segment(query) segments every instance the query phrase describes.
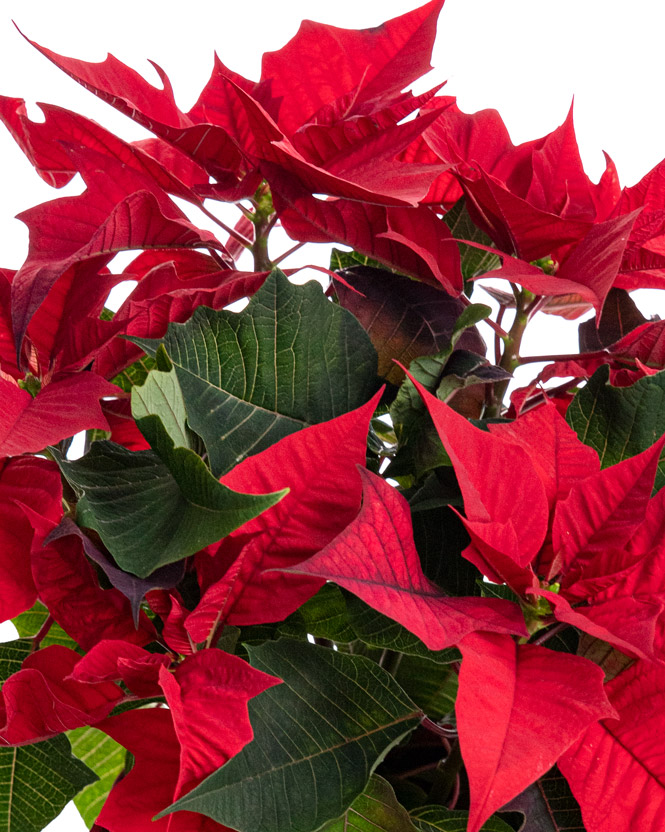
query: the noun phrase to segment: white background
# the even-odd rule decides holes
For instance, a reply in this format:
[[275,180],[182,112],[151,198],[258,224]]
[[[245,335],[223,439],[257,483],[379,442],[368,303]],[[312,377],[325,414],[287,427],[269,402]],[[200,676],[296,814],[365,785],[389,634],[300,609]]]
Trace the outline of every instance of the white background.
[[[623,185],[631,185],[665,156],[665,65],[662,48],[664,15],[657,0],[633,0],[629,3],[595,0],[448,0],[441,14],[433,61],[434,71],[417,88],[422,90],[448,78],[444,92],[457,95],[460,107],[469,112],[492,106],[502,113],[515,143],[543,135],[562,122],[575,94],[575,122],[583,159],[591,176],[597,178],[603,169],[602,149],[614,158]],[[273,0],[172,2],[147,0],[114,0],[108,3],[72,0],[5,0],[0,25],[0,94],[57,104],[83,113],[129,140],[145,137],[145,132],[73,82],[24,41],[10,22],[12,17],[28,37],[62,54],[99,62],[108,51],[159,83],[146,58],[154,59],[169,74],[181,110],[189,107],[208,78],[214,49],[228,66],[252,79],[259,77],[261,52],[280,48],[294,33],[304,17],[354,29],[374,25],[417,6],[405,0],[382,0],[381,4],[354,0],[292,0],[286,3]],[[37,203],[82,189],[76,181],[57,193],[39,179],[7,133],[0,127],[0,266],[18,268],[25,256],[28,238],[24,226],[13,218],[18,212]],[[576,327],[553,317],[540,316],[524,343],[523,354],[575,351]],[[76,832],[85,828],[70,806],[49,828],[52,832]],[[637,293],[644,314],[665,313],[659,293]],[[289,265],[326,261],[327,253],[306,254],[307,248],[295,255]],[[40,112],[31,107],[30,116],[38,118]]]

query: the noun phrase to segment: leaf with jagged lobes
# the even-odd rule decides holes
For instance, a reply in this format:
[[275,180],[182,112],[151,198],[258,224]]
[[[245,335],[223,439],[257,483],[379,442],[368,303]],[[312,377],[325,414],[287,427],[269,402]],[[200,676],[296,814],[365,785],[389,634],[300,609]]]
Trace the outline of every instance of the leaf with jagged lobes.
[[133,452],[110,441],[95,442],[86,456],[76,461],[64,460],[56,450],[52,450],[64,476],[79,495],[77,514],[79,524],[95,529],[120,568],[144,579],[159,567],[178,561],[221,539],[278,502],[289,489],[269,494],[242,494],[222,485],[210,472],[201,458],[189,448],[176,447],[157,415],[149,415],[137,421],[152,450]]
[[418,725],[422,714],[390,675],[372,661],[303,642],[286,639],[247,649],[252,666],[283,679],[283,683],[263,692],[249,702],[250,719],[255,738],[235,756],[161,815],[180,810],[196,811],[240,832],[313,832],[329,821],[340,817],[364,791],[372,773],[390,749]]
[[[220,477],[249,454],[256,454],[286,436],[306,426],[327,421],[355,409],[367,401],[378,388],[377,357],[367,333],[351,313],[328,300],[316,280],[299,286],[290,283],[284,274],[276,268],[240,313],[199,307],[187,324],[171,324],[162,342],[173,365],[185,405],[188,426],[204,440],[213,474]],[[132,338],[148,353],[155,356],[160,340]]]

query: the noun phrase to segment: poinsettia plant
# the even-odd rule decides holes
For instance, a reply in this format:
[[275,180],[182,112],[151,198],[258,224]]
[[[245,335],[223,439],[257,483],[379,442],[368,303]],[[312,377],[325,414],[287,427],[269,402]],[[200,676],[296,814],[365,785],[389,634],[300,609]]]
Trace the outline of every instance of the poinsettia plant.
[[[29,252],[19,271],[0,269],[0,618],[13,621],[19,637],[0,646],[0,825],[9,832],[39,832],[71,798],[96,832],[339,832],[481,832],[660,832],[665,814],[665,542],[665,322],[644,318],[628,292],[639,287],[665,288],[665,161],[631,188],[621,188],[612,160],[596,184],[582,168],[571,117],[544,138],[514,146],[497,112],[464,113],[438,86],[417,96],[407,89],[427,71],[442,0],[430,3],[367,31],[350,31],[307,21],[281,51],[264,54],[260,81],[246,80],[216,59],[210,79],[190,112],[180,112],[164,72],[160,89],[114,58],[90,64],[32,44],[57,67],[154,135],[127,143],[83,116],[50,104],[34,122],[20,98],[0,97],[0,117],[40,176],[56,189],[80,174],[86,189],[21,213],[30,233]],[[523,356],[522,336],[537,314],[575,319],[588,311],[577,355]],[[284,262],[307,243],[336,243],[322,277],[297,286]],[[547,365],[531,382],[507,395],[513,371],[538,359]],[[134,286],[118,309],[106,308],[110,291],[128,280]],[[270,232],[283,228],[294,244],[280,253]],[[114,256],[127,250],[133,258],[120,272]]]

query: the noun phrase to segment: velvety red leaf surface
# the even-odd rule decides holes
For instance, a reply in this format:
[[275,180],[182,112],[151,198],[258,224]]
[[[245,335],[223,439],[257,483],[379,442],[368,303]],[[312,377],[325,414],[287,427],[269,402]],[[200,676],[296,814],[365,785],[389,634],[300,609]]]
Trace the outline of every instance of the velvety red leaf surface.
[[322,106],[356,89],[358,103],[383,99],[398,93],[431,68],[429,61],[436,31],[436,23],[444,0],[432,0],[423,6],[371,29],[348,30],[305,20],[292,40],[278,51],[265,53],[263,57],[261,79],[270,81],[270,93],[275,99],[283,98],[279,111],[279,124],[290,133],[307,121]]
[[356,519],[323,550],[308,560],[290,568],[291,572],[313,575],[330,580],[351,591],[371,606],[401,624],[415,634],[433,651],[457,644],[469,633],[478,630],[527,635],[521,609],[514,603],[497,599],[448,597],[424,576],[415,546],[408,503],[394,488],[381,477],[359,467],[363,488],[363,506]]
[[117,685],[107,682],[88,684],[68,679],[80,657],[76,652],[60,645],[51,645],[35,652],[25,659],[21,670],[9,677],[4,683],[0,692],[0,740],[9,745],[22,745],[40,741],[76,727],[93,724],[106,716],[124,695]]
[[128,750],[134,757],[134,764],[130,772],[115,783],[97,818],[98,824],[109,832],[145,832],[150,829],[159,832],[168,832],[168,817],[152,822],[154,816],[173,801],[179,768],[180,748],[173,726],[173,722],[169,711],[161,708],[152,708],[128,711],[98,723],[95,727],[103,731]]
[[298,564],[324,547],[356,516],[361,501],[361,485],[356,473],[356,465],[364,463],[369,422],[378,402],[378,394],[364,406],[332,420],[303,429],[281,440],[260,454],[247,458],[220,480],[228,487],[248,493],[265,493],[266,486],[291,489],[280,503],[243,526],[223,542],[212,558],[204,553],[196,557],[202,591],[202,600],[187,620],[187,629],[195,642],[204,641],[218,622],[225,620],[233,624],[263,623],[280,620],[295,610],[320,588],[323,580],[269,571]]
[[118,251],[140,248],[169,248],[222,247],[210,233],[196,229],[163,191],[155,187],[150,178],[124,168],[112,179],[97,180],[100,164],[103,171],[108,166],[108,157],[87,150],[86,190],[81,196],[63,198],[37,206],[22,213],[19,218],[29,226],[30,244],[27,260],[15,276],[12,285],[12,312],[16,342],[20,343],[31,317],[62,274],[74,264],[94,258],[98,268],[105,266]]
[[135,644],[122,640],[102,640],[92,647],[80,660],[74,668],[71,674],[73,680],[90,683],[122,681],[138,697],[153,697],[162,695],[162,690],[159,685],[159,675],[161,666],[168,667],[173,659],[170,655],[149,652]]
[[0,392],[3,402],[3,408],[0,414],[0,454],[7,456],[39,452],[47,446],[89,428],[109,429],[99,402],[100,397],[117,395],[118,389],[94,373],[85,371],[77,374],[64,374],[42,388],[35,398],[8,378],[0,377]]
[[551,510],[557,502],[566,498],[574,485],[583,479],[600,470],[600,463],[596,451],[580,442],[576,434],[559,413],[553,404],[547,402],[545,406],[530,412],[510,423],[489,425],[490,434],[498,436],[527,450],[531,463],[538,474],[545,489]]
[[[249,700],[268,688],[281,683],[280,679],[253,668],[245,660],[220,650],[212,649],[200,651],[188,657],[171,674],[164,666],[159,672],[159,680],[172,715],[175,731],[181,746],[180,771],[174,797],[182,796],[241,750],[254,737],[246,706]],[[186,830],[176,819],[175,828]]]
[[488,817],[548,770],[589,726],[616,713],[603,688],[603,670],[587,659],[553,651],[537,645],[517,645],[509,636],[474,632],[459,644],[463,656],[456,710],[461,749],[470,783],[471,797],[468,832],[477,832]]
[[[253,294],[263,283],[268,273],[219,271],[217,264],[210,272],[212,259],[194,251],[168,252],[145,252],[154,257],[140,256],[141,265],[130,265],[126,271],[126,279],[140,279],[139,284],[123,304],[114,317],[114,324],[122,326],[123,334],[149,338],[160,338],[165,334],[170,322],[183,322],[189,319],[198,305],[219,309],[243,297]],[[101,345],[93,366],[94,371],[107,378],[113,378],[144,353],[141,349],[125,339],[117,338],[112,341]],[[149,264],[150,268],[144,274],[139,269]]]
[[43,513],[52,523],[58,522],[62,514],[62,489],[59,472],[55,464],[44,459],[33,457],[23,457],[10,460],[3,460],[0,465],[0,619],[5,620],[10,619],[31,608],[38,597],[31,570],[30,552],[33,545],[41,545],[42,539],[24,513],[22,505]]
[[460,294],[462,287],[459,252],[446,225],[426,205],[413,209],[390,208],[345,200],[322,200],[314,197],[295,179],[287,176],[273,166],[265,168],[273,189],[273,199],[285,231],[295,240],[315,242],[341,242],[403,273],[443,287],[448,293],[456,296]]
[[639,830],[643,832],[660,832],[665,814],[665,750],[662,743],[663,717],[665,710],[665,672],[662,665],[638,662],[620,674],[606,686],[608,697],[618,713],[618,719],[606,719],[589,727],[559,760],[559,766],[581,807],[585,826],[589,832],[615,832],[619,829]]
[[608,547],[619,548],[630,539],[645,518],[662,449],[665,442],[664,437],[642,453],[589,476],[572,487],[567,498],[558,504],[552,527],[552,541],[559,560],[560,571],[567,571],[574,559],[588,559]]
[[[414,381],[429,411],[440,438],[453,463],[464,499],[466,526],[490,546],[508,555],[520,566],[525,566],[533,560],[544,542],[549,516],[547,493],[541,479],[531,462],[529,454],[520,446],[474,427],[470,422],[447,405],[427,392],[419,383]],[[512,476],[509,488],[497,487],[487,473],[510,471]]]

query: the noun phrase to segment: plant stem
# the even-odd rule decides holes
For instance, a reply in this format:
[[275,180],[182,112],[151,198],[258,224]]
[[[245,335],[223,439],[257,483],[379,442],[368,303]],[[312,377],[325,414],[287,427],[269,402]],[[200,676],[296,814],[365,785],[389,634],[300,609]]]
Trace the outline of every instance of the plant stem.
[[519,365],[531,363],[559,361],[588,360],[599,358],[607,357],[611,354],[606,350],[599,350],[594,352],[571,354],[560,354],[542,355],[519,357]]
[[203,205],[198,206],[205,215],[219,226],[238,242],[246,248],[252,249],[252,242],[234,229],[227,225],[211,212]]
[[392,675],[395,676],[401,662],[403,654],[399,652],[387,649],[384,649],[378,662],[379,666],[383,668]]
[[292,254],[298,250],[306,244],[301,242],[296,244],[278,257],[273,261],[273,265],[276,266]]
[[48,633],[54,622],[53,617],[49,614],[36,635],[32,639],[32,645],[30,651],[32,653],[36,652],[40,647],[41,643]]
[[[528,321],[527,307],[534,299],[534,295],[526,290],[520,290],[517,286],[513,286],[516,304],[514,320],[508,333],[504,339],[504,349],[498,366],[511,373],[520,365],[519,349]],[[509,383],[508,379],[495,383],[494,388],[495,401],[493,405],[484,415],[488,417],[495,417],[501,415],[503,400]]]
[[546,642],[552,637],[568,627],[569,625],[565,622],[558,622],[557,624],[544,631],[536,638],[528,642],[533,645],[540,645]]

